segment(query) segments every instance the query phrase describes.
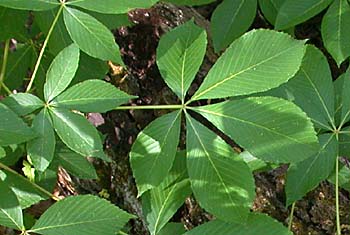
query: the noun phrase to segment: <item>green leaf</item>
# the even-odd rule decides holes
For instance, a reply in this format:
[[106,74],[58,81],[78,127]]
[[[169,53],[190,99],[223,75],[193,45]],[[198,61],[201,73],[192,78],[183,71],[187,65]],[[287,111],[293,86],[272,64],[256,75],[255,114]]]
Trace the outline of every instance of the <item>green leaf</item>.
[[339,155],[342,156],[347,156],[350,160],[350,127],[348,127],[341,130],[341,134],[339,136]]
[[173,222],[166,224],[164,227],[157,235],[177,235],[182,234],[186,232],[184,225],[181,223],[176,223]]
[[0,159],[7,157],[6,156],[6,150],[2,147],[0,147]]
[[77,84],[71,87],[54,99],[51,104],[57,107],[63,107],[69,109],[79,110],[83,112],[96,112],[103,113],[107,111],[111,110],[135,97],[127,94],[121,91],[111,84],[100,80],[95,79],[93,80],[88,80]]
[[78,6],[88,10],[94,11],[107,14],[117,14],[126,13],[131,10],[133,9],[142,8],[149,8],[157,2],[160,0],[135,0],[131,1],[127,0],[104,0],[103,4],[96,4],[96,0],[72,0],[74,1],[70,1],[66,4],[69,5]]
[[[63,16],[61,15],[60,15],[56,24],[49,39],[48,44],[49,51],[54,55],[56,55],[65,48],[72,44],[72,41],[69,34],[68,33],[63,20]],[[58,9],[52,9],[48,11],[37,12],[35,15],[35,21],[39,26],[42,32],[47,36],[48,33],[54,19],[58,12]]]
[[343,125],[346,123],[350,120],[350,96],[349,92],[350,88],[350,69],[348,69],[348,70],[344,76],[343,81],[343,87],[341,101],[342,108],[341,115],[341,124],[339,125]]
[[250,26],[253,22],[256,15],[257,5],[257,0],[225,0],[215,9],[211,18],[211,28],[214,47],[215,51],[218,52],[224,49],[228,46],[237,38],[247,31]]
[[271,235],[292,235],[292,232],[288,231],[288,229],[278,222],[272,218],[264,214],[254,213],[250,213],[247,223],[243,224],[228,223],[218,220],[211,221],[202,225],[201,225],[186,233],[183,235],[200,235],[207,234],[213,235],[211,234],[220,235],[252,235],[256,234]]
[[64,109],[54,108],[49,110],[52,118],[54,128],[56,132],[62,141],[72,150],[84,156],[97,157],[102,159],[107,160],[103,152],[103,148],[101,140],[97,131],[92,124],[89,123],[84,116],[74,113],[68,111]]
[[259,0],[259,3],[260,9],[267,20],[268,21],[273,25],[275,25],[277,15],[279,10],[286,0]]
[[348,33],[350,30],[350,6],[347,0],[335,0],[331,5],[326,13],[323,18],[322,23],[322,38],[325,46],[332,56],[336,61],[338,66],[346,59],[350,56],[350,43],[349,45],[350,38],[350,34]]
[[2,102],[4,104],[8,107],[18,115],[21,116],[29,114],[35,111],[40,108],[44,107],[44,102],[37,97],[31,94],[27,93],[15,93],[17,94],[12,94],[4,99]]
[[1,119],[0,126],[0,146],[6,146],[12,144],[16,144],[25,142],[35,137],[36,136],[34,132],[11,110],[6,106],[4,104],[0,103],[0,121]]
[[0,159],[0,162],[8,166],[12,166],[16,164],[21,157],[25,156],[26,152],[24,149],[24,146],[21,144],[13,144],[15,145],[10,145],[3,148],[5,150],[5,154],[6,156]]
[[65,90],[69,85],[74,77],[78,67],[79,61],[79,49],[76,44],[72,44],[67,47],[58,54],[53,61],[50,66],[49,70],[47,71],[47,75],[46,82],[44,86],[44,95],[46,101],[50,101]]
[[324,129],[335,128],[334,115],[334,93],[331,72],[326,57],[315,46],[308,45],[301,67],[297,74],[285,84],[273,90],[267,92],[268,95],[275,95],[274,92],[282,92],[282,95],[276,95],[289,100],[293,102],[303,109],[313,121],[316,126]]
[[48,111],[45,107],[39,114],[35,116],[32,126],[35,131],[39,134],[39,137],[32,140],[28,142],[27,147],[28,154],[36,170],[43,172],[48,167],[52,160],[54,155],[56,141],[55,138],[55,134],[51,123],[51,119],[49,115]]
[[169,174],[160,185],[143,194],[142,199],[143,208],[143,212],[146,218],[148,223],[148,227],[150,231],[151,235],[159,234],[160,231],[163,231],[163,228],[166,224],[173,216],[186,199],[192,192],[190,187],[190,183],[187,177],[186,164],[186,159],[185,152],[179,152],[176,156],[173,167]]
[[254,178],[249,168],[243,160],[238,155],[233,152],[232,148],[219,137],[194,119],[187,115],[186,119],[187,127],[186,145],[187,149],[187,166],[193,192],[200,206],[220,219],[227,221],[246,222],[247,217],[255,195],[254,188]]
[[56,0],[29,0],[31,1],[25,0],[1,0],[0,2],[0,6],[17,9],[24,10],[28,10],[39,11],[48,10],[56,7],[59,6],[60,3]]
[[111,30],[119,28],[122,26],[131,26],[132,24],[129,19],[127,13],[123,14],[105,14],[89,11],[87,11],[87,13],[95,18],[103,24],[109,29]]
[[[116,43],[113,35],[108,28],[91,16],[85,13],[78,10],[72,8],[66,7],[63,12],[64,18],[65,23],[68,31],[72,39],[79,47],[79,48],[90,56],[104,60],[110,60],[119,64],[123,64],[119,51],[119,47]],[[103,4],[96,4],[94,1],[94,5],[105,5]]]
[[247,33],[232,43],[230,47],[225,52],[218,60],[209,72],[207,76],[202,84],[191,100],[214,98],[222,98],[234,96],[245,95],[268,90],[278,86],[287,81],[298,71],[305,51],[304,42],[295,40],[288,35],[283,33],[269,30],[254,30]]
[[164,0],[165,2],[169,2],[174,4],[181,5],[195,6],[208,4],[217,1],[215,0]]
[[[340,165],[338,175],[338,183],[339,187],[341,187],[345,189],[350,192],[350,170],[348,166],[346,165],[342,165],[340,162]],[[336,183],[336,176],[334,171],[333,173],[328,179],[328,181],[335,185]]]
[[0,204],[0,225],[1,225],[19,230],[23,230],[24,228],[22,211],[17,198],[13,191],[3,182],[0,179],[0,199],[1,197]]
[[83,195],[81,196],[68,197],[56,203],[47,210],[38,220],[30,231],[33,232],[45,235],[94,235],[98,234],[111,235],[115,235],[124,225],[133,216],[123,211],[106,200],[90,195]]
[[308,1],[302,0],[285,0],[285,1],[281,8],[280,8],[277,16],[275,28],[279,30],[286,29],[301,23],[311,18],[319,13],[327,7],[333,0],[306,0]]
[[132,147],[130,154],[130,160],[138,190],[138,196],[140,196],[147,190],[157,186],[162,182],[172,167],[179,141],[181,118],[181,111],[176,111],[160,117],[152,122],[139,134]]
[[291,164],[288,169],[286,181],[286,186],[287,206],[300,199],[308,192],[317,187],[321,181],[327,179],[334,169],[336,159],[337,161],[338,149],[338,143],[334,135],[330,134],[324,134],[319,137],[319,141],[321,146],[320,150],[313,156],[301,162],[295,164]]
[[255,157],[247,151],[243,151],[243,152],[239,154],[242,159],[246,162],[252,172],[265,169],[268,167],[268,163],[267,163],[264,161]]
[[95,169],[91,163],[84,157],[80,156],[82,155],[77,154],[64,146],[60,146],[56,151],[57,160],[59,164],[60,165],[66,170],[73,175],[79,178],[84,179],[97,179],[97,175]]
[[6,183],[16,195],[18,199],[20,205],[22,209],[28,208],[30,206],[42,200],[48,199],[48,195],[45,194],[37,188],[34,184],[24,177],[14,173],[7,171],[1,171],[0,169],[0,179]]
[[205,30],[195,25],[193,21],[188,21],[188,22],[174,29],[162,37],[157,48],[157,64],[161,74],[167,84],[182,101],[184,101],[185,95],[201,65],[206,51],[207,40]]
[[310,120],[300,108],[291,102],[281,99],[273,97],[252,97],[239,100],[228,101],[212,105],[194,108],[194,110],[204,116],[218,128],[233,139],[242,147],[258,158],[275,163],[285,163],[302,161],[316,153],[319,147],[315,131]]
[[[4,41],[11,38],[19,38],[24,35],[26,34],[25,28],[25,24],[27,19],[29,16],[28,12],[23,11],[15,10],[8,8],[0,7],[0,22],[7,22],[3,24],[2,25],[0,33],[0,41]],[[7,19],[12,19],[10,20]]]

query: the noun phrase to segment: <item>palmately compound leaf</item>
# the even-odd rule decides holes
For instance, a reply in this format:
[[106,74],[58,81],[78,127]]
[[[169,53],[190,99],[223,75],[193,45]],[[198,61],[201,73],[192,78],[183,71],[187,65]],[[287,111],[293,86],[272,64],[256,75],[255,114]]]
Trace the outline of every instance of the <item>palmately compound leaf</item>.
[[285,0],[284,4],[280,8],[277,16],[275,28],[279,30],[286,29],[301,23],[311,18],[319,13],[327,7],[333,0],[306,0],[308,1],[302,0]]
[[298,70],[301,64],[305,49],[303,41],[298,41],[292,38],[287,34],[270,30],[254,30],[245,34],[241,37],[233,42],[229,48],[225,52],[217,61],[210,71],[202,84],[191,100],[231,97],[250,94],[265,91],[278,86],[288,81]]
[[254,156],[263,160],[277,163],[302,161],[316,153],[319,147],[317,138],[311,121],[301,109],[291,102],[279,98],[271,97],[252,97],[239,100],[234,100],[201,107],[194,108],[194,110],[202,115]]
[[216,52],[218,52],[224,49],[228,46],[237,38],[247,31],[247,30],[253,22],[256,15],[257,4],[257,0],[224,0],[215,10],[211,18],[211,28],[213,40],[214,48]]
[[46,82],[44,86],[44,96],[46,101],[48,102],[64,91],[69,85],[74,77],[75,74],[78,68],[79,62],[79,47],[75,44],[71,44],[71,45],[62,50],[55,58],[49,68],[47,74]]
[[160,117],[149,124],[138,136],[132,147],[130,154],[130,160],[138,190],[138,196],[142,195],[147,190],[159,185],[164,179],[172,167],[179,141],[181,118],[181,111],[176,111]]
[[319,141],[321,146],[320,150],[313,156],[301,162],[296,163],[290,165],[287,173],[286,184],[286,192],[287,200],[286,204],[289,205],[298,200],[302,198],[308,192],[315,188],[321,181],[327,179],[334,169],[334,166],[337,159],[338,151],[338,143],[336,139],[335,135],[329,134],[324,134],[319,137]]
[[77,84],[71,87],[57,97],[53,100],[52,105],[58,107],[62,107],[68,109],[78,110],[84,112],[94,112],[103,113],[107,111],[111,110],[133,98],[135,96],[130,96],[117,88],[111,84],[104,81],[95,79],[91,79]]
[[348,70],[344,76],[342,93],[340,94],[342,95],[341,102],[342,106],[341,113],[341,125],[343,125],[347,123],[350,119],[350,92],[349,94],[350,86],[350,69],[348,69]]
[[44,107],[44,102],[37,97],[31,94],[27,93],[18,93],[16,94],[12,94],[1,101],[4,104],[8,107],[18,115],[21,116],[26,115],[35,111],[40,108]]
[[267,20],[273,25],[275,25],[276,18],[279,10],[283,4],[286,0],[259,0],[259,6],[262,13]]
[[[5,22],[6,20],[6,23],[2,24],[0,34],[0,41],[4,41],[11,38],[18,38],[26,34],[26,32],[25,23],[28,18],[28,12],[9,8],[3,7],[0,6],[0,22]],[[11,21],[6,19],[12,19]]]
[[188,173],[193,191],[196,199],[203,208],[214,215],[218,218],[227,221],[246,222],[249,212],[251,206],[255,196],[254,188],[254,178],[248,166],[238,155],[233,152],[232,148],[219,137],[204,126],[186,114],[187,132],[186,140],[187,154],[187,165]]
[[218,220],[211,221],[202,225],[201,225],[186,233],[183,235],[214,235],[212,234],[219,235],[253,235],[257,234],[266,235],[292,235],[292,233],[284,226],[280,223],[268,216],[264,214],[255,213],[251,213],[248,218],[247,223],[243,224],[229,223]]
[[116,207],[106,200],[90,195],[83,195],[81,196],[76,196],[68,197],[56,203],[47,210],[38,220],[30,231],[33,232],[45,235],[94,235],[98,234],[109,235],[115,235],[117,231],[119,231],[129,219],[133,218],[133,216]]
[[67,5],[71,5],[78,6],[85,9],[101,13],[108,14],[119,14],[126,13],[134,9],[141,8],[149,8],[157,2],[160,0],[131,0],[133,1],[125,0],[104,0],[102,4],[96,4],[96,0],[73,0],[68,2],[67,1]]
[[332,56],[336,61],[338,66],[346,59],[350,56],[350,43],[349,45],[350,38],[350,34],[348,33],[350,30],[350,6],[348,0],[335,0],[331,5],[327,12],[323,18],[322,25],[322,38],[325,46]]
[[67,110],[58,108],[51,108],[49,111],[53,122],[53,126],[56,132],[62,141],[72,150],[84,156],[96,157],[108,161],[108,158],[104,155],[103,150],[102,142],[98,133],[94,126],[90,123],[89,123],[85,117],[76,113],[71,112]]
[[15,144],[22,143],[34,138],[36,136],[35,132],[24,123],[23,120],[18,117],[16,113],[15,113],[5,105],[1,103],[0,104],[0,146],[6,146],[11,144]]
[[51,9],[59,6],[59,1],[55,0],[29,0],[31,1],[25,0],[1,0],[0,2],[0,6],[22,10],[42,11]]
[[28,154],[36,170],[43,172],[48,167],[52,160],[54,156],[55,146],[56,142],[54,130],[51,123],[51,119],[47,109],[46,108],[41,110],[41,112],[37,115],[35,117],[32,124],[32,128],[40,135],[38,137],[32,140],[27,143],[27,148]]
[[192,20],[174,29],[162,37],[157,48],[157,64],[161,74],[167,84],[182,101],[184,101],[185,95],[201,65],[206,51],[207,40],[205,30],[195,25]]
[[285,84],[275,89],[268,91],[267,94],[287,99],[293,102],[303,109],[312,120],[316,127],[324,129],[335,128],[334,113],[334,92],[331,73],[326,57],[315,46],[308,45],[301,67],[297,74]]
[[22,230],[24,229],[23,220],[22,210],[19,204],[19,202],[14,192],[9,188],[7,184],[0,180],[0,199],[1,197],[0,204],[0,225],[16,229],[17,230]]
[[163,231],[163,228],[167,223],[173,216],[184,202],[185,200],[192,192],[188,178],[187,174],[186,163],[186,157],[185,152],[178,152],[175,159],[174,164],[171,170],[168,175],[160,185],[148,191],[142,195],[143,212],[148,223],[148,227],[150,231],[151,235],[159,234],[160,231]]
[[87,54],[93,57],[98,58],[102,60],[110,60],[119,64],[123,64],[119,51],[119,47],[116,43],[113,35],[109,29],[97,20],[88,14],[73,8],[65,7],[63,13],[64,17],[64,21],[71,38],[79,47],[83,51]]
[[184,224],[180,223],[171,222],[167,224],[164,227],[157,235],[173,235],[184,234],[186,231]]

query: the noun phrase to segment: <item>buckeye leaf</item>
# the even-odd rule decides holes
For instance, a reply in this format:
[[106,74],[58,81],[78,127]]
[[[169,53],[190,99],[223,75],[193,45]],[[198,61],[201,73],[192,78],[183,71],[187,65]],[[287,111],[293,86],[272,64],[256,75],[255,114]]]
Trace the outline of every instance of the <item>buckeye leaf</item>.
[[313,156],[301,162],[291,164],[289,168],[287,173],[286,184],[286,192],[287,200],[286,204],[289,205],[294,202],[302,198],[308,192],[315,188],[321,181],[327,179],[334,169],[335,161],[337,160],[338,150],[338,143],[334,135],[330,134],[324,134],[319,137],[319,140],[321,147],[317,153]]
[[275,163],[294,162],[301,161],[316,153],[319,147],[317,138],[311,121],[299,107],[288,101],[273,97],[252,97],[244,99],[229,101],[201,107],[194,108],[194,110],[202,115],[254,156],[261,159]]
[[285,0],[284,4],[283,4],[279,10],[276,21],[275,28],[279,30],[286,29],[296,25],[305,21],[311,18],[319,13],[327,7],[333,0],[306,0],[308,1],[302,0]]
[[213,40],[214,48],[216,52],[218,52],[230,45],[233,41],[247,31],[250,26],[253,22],[256,15],[257,4],[257,0],[225,0],[214,10],[211,20],[211,28]]
[[283,4],[286,0],[259,0],[259,3],[260,9],[267,20],[268,21],[273,25],[275,25],[276,18],[279,10]]
[[348,70],[344,76],[342,93],[340,94],[342,95],[341,100],[342,107],[341,116],[341,125],[343,125],[349,121],[350,119],[350,96],[349,92],[350,88],[350,70]]
[[255,194],[254,189],[254,178],[248,166],[238,155],[233,152],[232,148],[219,137],[194,119],[187,115],[186,119],[187,127],[186,145],[187,151],[187,165],[188,173],[193,191],[196,199],[203,208],[214,215],[218,218],[227,221],[246,222]]
[[1,0],[0,2],[0,6],[17,9],[24,10],[42,11],[51,9],[56,7],[60,5],[59,1],[55,0],[29,0],[31,1],[25,0]]
[[37,115],[35,117],[32,124],[32,128],[40,135],[38,137],[32,140],[27,143],[27,148],[28,154],[36,170],[43,172],[48,167],[52,160],[54,156],[55,146],[56,143],[54,130],[51,123],[51,119],[49,115],[47,108],[41,110],[41,112]]
[[49,102],[62,92],[68,87],[72,80],[78,68],[79,62],[79,55],[80,55],[78,46],[75,44],[71,44],[71,45],[62,50],[55,58],[48,69],[47,74],[46,82],[44,86],[44,94],[45,100]]
[[106,200],[90,195],[83,195],[79,196],[74,196],[68,197],[56,203],[47,210],[38,220],[30,231],[31,232],[46,235],[94,235],[98,234],[111,235],[115,235],[124,225],[133,216],[116,207]]
[[96,0],[74,0],[68,2],[67,5],[72,5],[81,7],[85,9],[89,10],[106,14],[117,14],[126,13],[131,10],[133,9],[142,8],[149,8],[157,2],[160,0],[131,0],[133,1],[125,0],[104,0],[103,4],[96,4]]
[[179,141],[181,116],[181,112],[177,111],[165,115],[158,118],[149,124],[138,136],[132,147],[130,154],[130,160],[138,190],[138,197],[146,191],[159,185],[164,179],[172,167]]
[[52,119],[54,128],[56,132],[62,141],[72,150],[84,156],[96,157],[104,160],[108,160],[104,154],[103,149],[102,142],[98,133],[94,126],[88,122],[84,116],[74,113],[64,109],[56,108],[52,108],[49,110]]
[[299,68],[305,51],[304,42],[295,40],[285,33],[262,29],[264,30],[254,30],[247,33],[238,39],[234,41],[221,57],[217,61],[210,71],[202,84],[191,100],[207,99],[212,98],[222,98],[234,96],[245,95],[268,90],[288,81],[297,72]]
[[[85,13],[73,8],[65,7],[63,13],[64,17],[64,21],[71,38],[79,47],[83,51],[90,56],[104,60],[110,60],[119,64],[123,64],[120,54],[119,50],[119,46],[115,43],[114,37],[107,27],[91,16]],[[100,5],[95,3],[94,3],[96,5]]]
[[350,47],[349,43],[350,39],[350,34],[348,33],[350,30],[350,6],[348,0],[335,0],[331,5],[327,12],[323,18],[322,23],[322,38],[325,46],[332,56],[336,61],[338,66],[346,59],[350,56]]
[[15,113],[5,105],[1,103],[0,104],[0,146],[6,146],[12,144],[16,144],[20,143],[25,142],[35,137],[36,137],[36,135],[23,121],[23,120],[18,117],[16,113]]
[[121,91],[111,84],[104,81],[94,79],[92,80],[88,80],[77,84],[71,87],[57,97],[53,100],[52,105],[59,107],[63,107],[69,109],[79,110],[83,112],[96,112],[103,113],[112,109],[124,103],[128,102],[128,100],[134,97],[127,94]]
[[186,231],[184,224],[180,223],[172,222],[168,223],[163,227],[163,229],[156,235],[173,235],[184,234]]
[[23,230],[24,229],[23,220],[22,210],[20,206],[17,198],[13,191],[8,187],[6,183],[5,183],[0,180],[0,199],[1,197],[0,204],[0,225],[1,225],[19,230]]
[[[9,9],[11,8],[0,7],[0,22],[5,22],[6,20],[6,23],[2,24],[0,34],[0,41],[4,41],[11,38],[18,38],[26,34],[26,32],[25,23],[28,18],[28,12],[19,10]],[[7,20],[7,19],[11,19],[12,20]]]
[[345,156],[349,158],[350,158],[350,127],[348,127],[341,130],[341,134],[339,136],[339,155],[341,156]]
[[205,234],[226,235],[251,235],[255,234],[272,235],[292,235],[292,233],[283,225],[272,218],[264,214],[256,213],[251,213],[248,218],[247,223],[243,224],[229,223],[218,220],[211,221],[202,225],[201,225],[186,233],[183,235],[201,235]]
[[192,20],[174,29],[162,37],[157,48],[157,64],[161,74],[167,84],[183,102],[186,94],[186,93],[197,73],[203,60],[206,50],[207,39],[205,30],[195,25]]
[[15,94],[12,94],[4,99],[2,102],[4,104],[8,107],[18,115],[21,116],[26,115],[33,112],[38,109],[44,107],[44,102],[37,97],[31,94],[27,93],[19,93]]
[[169,2],[174,4],[181,5],[195,6],[208,4],[212,2],[215,2],[215,0],[165,0],[165,2]]

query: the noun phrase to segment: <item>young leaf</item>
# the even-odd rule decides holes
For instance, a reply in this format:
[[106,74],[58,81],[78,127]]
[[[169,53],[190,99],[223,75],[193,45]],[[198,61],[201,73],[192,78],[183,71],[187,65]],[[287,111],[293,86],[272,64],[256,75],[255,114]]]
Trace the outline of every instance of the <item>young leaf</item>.
[[205,30],[195,25],[192,20],[174,29],[162,37],[157,48],[157,64],[161,74],[167,84],[182,101],[184,101],[185,95],[201,65],[206,51],[206,46],[207,42]]
[[280,223],[268,216],[264,214],[255,213],[251,213],[248,218],[248,222],[244,224],[228,223],[218,220],[211,221],[202,225],[201,225],[186,233],[183,235],[200,235],[207,234],[213,235],[211,234],[220,235],[252,235],[256,234],[271,235],[293,235],[290,231]]
[[156,119],[147,126],[138,136],[132,147],[130,154],[130,160],[138,190],[138,196],[142,195],[147,190],[157,186],[162,182],[172,167],[179,141],[181,116],[181,111],[173,112]]
[[88,122],[84,116],[74,113],[68,111],[64,109],[54,108],[49,110],[52,118],[54,128],[56,132],[62,141],[72,150],[84,156],[97,157],[102,159],[107,160],[103,152],[101,140],[96,129]]
[[27,93],[18,93],[16,94],[12,94],[4,99],[2,102],[4,104],[8,107],[18,115],[21,116],[29,114],[40,108],[44,107],[44,102],[37,97],[31,94]]
[[102,13],[109,14],[117,14],[126,13],[133,9],[142,8],[149,8],[157,2],[160,0],[131,0],[133,1],[125,0],[104,0],[103,4],[96,4],[96,0],[74,0],[68,2],[67,5],[72,5],[81,7],[85,9]]
[[56,203],[47,210],[38,220],[30,231],[36,233],[47,235],[94,235],[98,234],[113,235],[122,228],[127,221],[134,216],[123,211],[106,200],[90,195],[84,195],[80,196],[75,196],[66,198]]
[[228,46],[237,38],[247,31],[250,26],[253,22],[256,15],[257,4],[257,0],[225,0],[214,10],[211,20],[211,28],[213,40],[214,48],[216,52],[218,52],[224,49]]
[[259,0],[259,3],[260,9],[267,20],[268,21],[273,25],[275,25],[277,15],[279,10],[286,0]]
[[143,212],[146,218],[148,223],[148,227],[150,231],[151,235],[159,234],[159,233],[170,219],[171,219],[178,209],[184,202],[186,197],[188,197],[191,193],[190,183],[187,177],[186,164],[186,160],[184,152],[179,152],[176,156],[173,167],[169,174],[161,184],[142,195]]
[[228,101],[212,105],[194,108],[194,110],[204,116],[218,128],[229,136],[245,149],[258,158],[275,163],[292,162],[297,162],[305,159],[316,153],[319,147],[315,131],[310,120],[306,115],[299,107],[288,101],[273,97],[252,97],[239,100]]
[[16,144],[20,143],[25,142],[37,136],[36,135],[36,134],[11,110],[6,106],[0,102],[0,146],[6,146],[12,144]]
[[286,0],[282,6],[279,11],[277,16],[275,28],[279,30],[286,29],[296,25],[305,21],[311,18],[319,13],[327,7],[333,0],[306,0],[308,1],[302,0]]
[[19,230],[23,230],[24,229],[23,220],[22,210],[20,206],[17,198],[13,191],[6,184],[0,180],[0,199],[1,197],[0,204],[0,225],[1,225]]
[[350,56],[350,43],[349,45],[350,38],[350,34],[348,33],[350,30],[350,6],[347,0],[335,0],[331,5],[327,12],[323,18],[322,23],[322,38],[325,46],[332,56],[336,61],[338,66],[346,59]]
[[17,9],[23,10],[42,11],[51,9],[56,7],[60,5],[59,1],[55,0],[33,0],[27,1],[29,0],[1,0],[0,2],[0,6]]
[[111,110],[122,104],[127,102],[130,98],[135,98],[121,91],[111,84],[100,80],[94,79],[92,80],[88,80],[77,84],[71,87],[57,97],[53,100],[52,105],[59,107],[63,107],[69,109],[79,110],[83,112],[96,112],[103,113],[107,111]]
[[46,82],[44,86],[44,92],[45,100],[49,102],[66,89],[69,85],[74,77],[78,67],[79,63],[79,55],[80,55],[78,46],[76,44],[72,44],[67,47],[58,54],[55,58],[50,66],[49,70],[47,71],[47,75]]
[[227,221],[246,222],[247,217],[255,195],[254,188],[254,178],[249,168],[243,160],[238,155],[233,152],[232,148],[219,137],[187,114],[186,120],[187,126],[186,147],[187,145],[187,166],[193,192],[200,205],[206,210],[214,215],[218,218]]
[[[65,7],[63,12],[64,16],[64,21],[66,25],[68,31],[72,39],[79,47],[79,48],[90,56],[104,60],[110,60],[119,64],[123,64],[119,50],[119,46],[115,42],[113,34],[109,30],[108,28],[91,16],[85,13],[73,8]],[[102,5],[100,4],[96,4],[94,1],[94,5]]]
[[283,95],[277,95],[277,96],[288,99],[296,104],[303,109],[313,121],[316,126],[325,129],[334,128],[335,124],[334,119],[334,93],[331,72],[326,57],[315,46],[308,45],[306,51],[301,67],[297,74],[285,84],[273,90],[267,92],[268,95],[274,95],[275,92],[283,92]]
[[47,108],[41,110],[39,114],[35,116],[32,126],[35,131],[39,134],[39,137],[32,140],[27,143],[27,148],[28,154],[36,170],[43,172],[48,167],[52,160],[54,155],[56,141],[55,138],[55,134],[53,128],[51,124],[51,119],[49,115]]
[[300,199],[308,192],[315,188],[321,181],[326,179],[332,173],[338,153],[338,143],[334,135],[330,134],[324,134],[319,137],[319,141],[321,146],[320,150],[313,156],[301,162],[295,164],[291,164],[289,168],[287,173],[286,186],[287,206]]
[[195,100],[213,98],[222,98],[234,96],[245,95],[268,90],[278,86],[287,81],[298,71],[305,51],[304,42],[295,40],[286,34],[269,30],[254,30],[247,33],[232,43],[230,47],[225,52],[218,60],[209,72],[199,89],[194,95],[191,100]]

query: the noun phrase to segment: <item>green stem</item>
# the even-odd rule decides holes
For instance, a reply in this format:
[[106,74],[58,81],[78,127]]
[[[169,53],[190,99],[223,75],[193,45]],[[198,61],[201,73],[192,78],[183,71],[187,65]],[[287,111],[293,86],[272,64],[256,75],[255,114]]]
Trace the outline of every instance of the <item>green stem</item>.
[[39,54],[39,56],[35,65],[34,70],[28,85],[26,91],[27,92],[29,92],[32,87],[34,81],[38,70],[44,53],[48,42],[55,26],[60,16],[65,5],[63,4],[62,4],[59,9],[49,30],[47,36],[44,41],[43,45]]
[[20,174],[9,167],[0,162],[0,169],[3,169],[7,171],[12,173],[21,178],[30,184],[37,189],[51,198],[56,201],[59,201],[60,199],[45,189],[29,180],[25,177]]
[[140,110],[157,109],[181,109],[185,107],[182,105],[145,105],[143,106],[120,106],[114,109],[115,110]]
[[128,235],[128,234],[120,230],[118,233],[120,235]]
[[336,160],[335,178],[335,187],[336,211],[336,219],[337,235],[341,235],[340,219],[339,204],[339,175],[338,177],[339,171],[339,165],[338,156]]
[[292,205],[290,214],[288,224],[288,230],[291,231],[293,218],[295,207],[295,201]]
[[9,47],[10,43],[10,39],[9,39],[5,41],[5,45],[4,49],[3,60],[2,66],[0,74],[0,90],[1,92],[1,87],[3,87],[5,91],[9,94],[13,94],[12,93],[8,87],[4,84],[4,80],[6,72],[7,63],[8,59]]

